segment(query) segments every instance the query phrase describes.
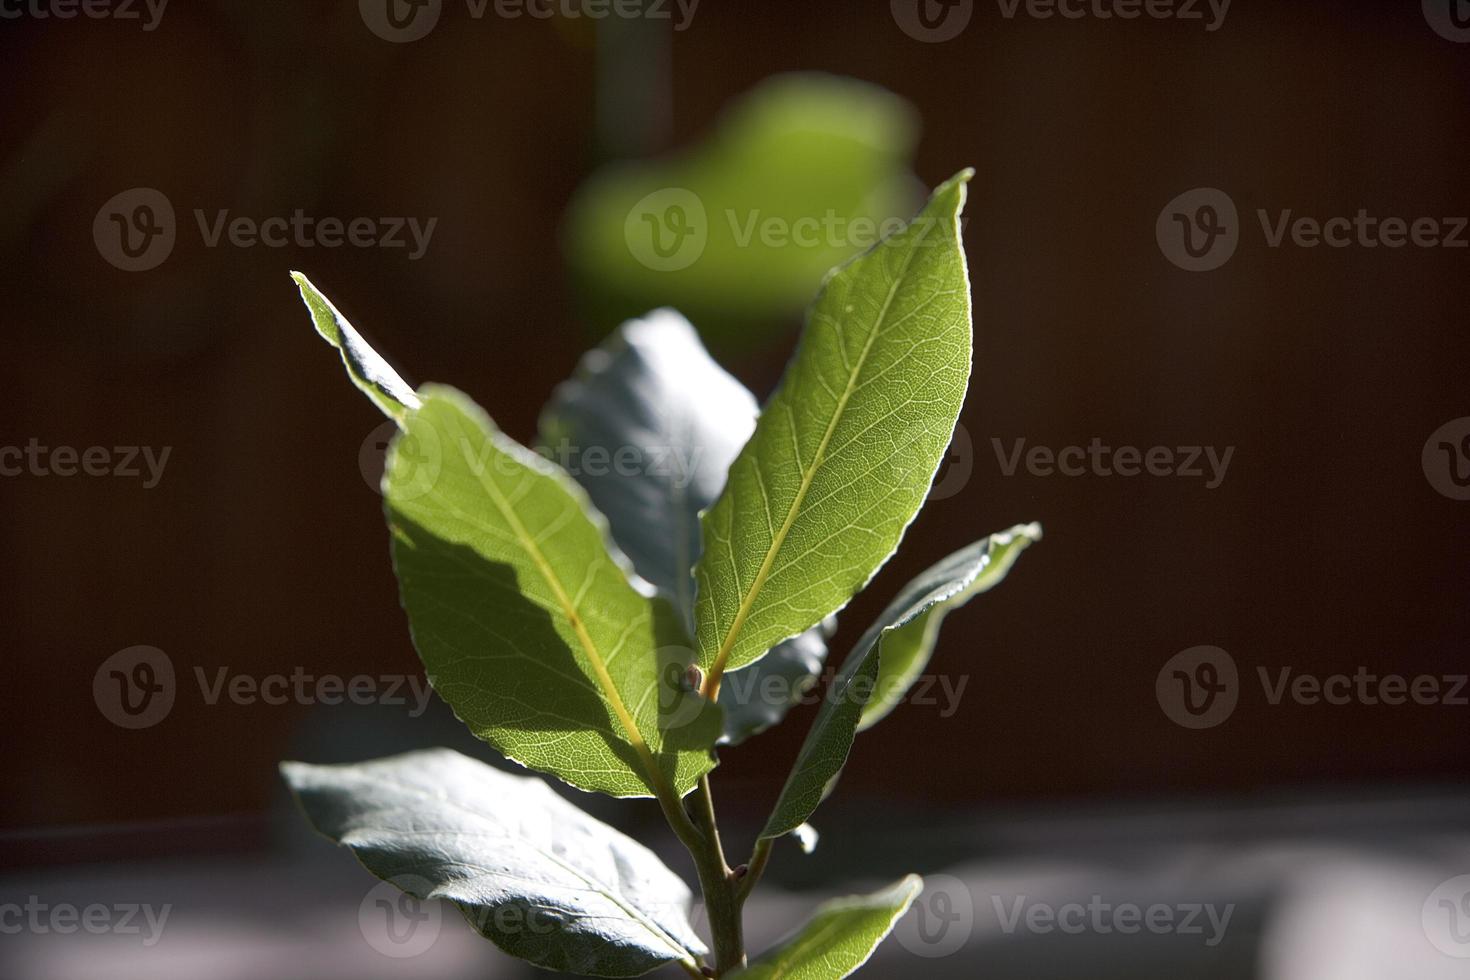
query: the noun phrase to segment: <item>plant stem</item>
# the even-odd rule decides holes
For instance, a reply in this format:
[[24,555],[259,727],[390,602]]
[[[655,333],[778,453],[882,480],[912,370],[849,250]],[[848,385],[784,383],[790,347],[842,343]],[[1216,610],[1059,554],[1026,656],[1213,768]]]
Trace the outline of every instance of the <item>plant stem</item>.
[[714,975],[719,977],[746,964],[741,914],[743,903],[741,883],[727,865],[718,831],[708,776],[702,778],[689,799],[692,813],[685,810],[683,801],[660,795],[659,800],[667,820],[694,860],[708,915],[715,956]]
[[748,865],[748,870],[745,876],[740,882],[740,886],[737,893],[737,898],[743,908],[744,903],[756,886],[769,861],[774,841],[768,838],[763,838],[757,842]]
[[693,818],[705,841],[704,855],[695,855],[708,915],[715,956],[715,973],[719,976],[745,965],[746,959],[744,947],[742,919],[742,903],[738,897],[740,885],[726,862],[718,829],[710,783],[706,775],[701,780],[693,795]]

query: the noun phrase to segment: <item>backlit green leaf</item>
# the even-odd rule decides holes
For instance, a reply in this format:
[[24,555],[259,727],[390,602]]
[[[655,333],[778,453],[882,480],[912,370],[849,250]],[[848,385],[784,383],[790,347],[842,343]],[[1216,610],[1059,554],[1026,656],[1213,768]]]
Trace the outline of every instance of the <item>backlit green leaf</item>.
[[713,679],[756,661],[777,643],[805,631],[846,604],[891,555],[922,504],[954,430],[970,373],[971,325],[969,290],[958,222],[969,171],[943,184],[915,220],[877,248],[833,272],[816,300],[797,351],[779,387],[762,413],[754,434],[732,466],[724,492],[702,520],[705,548],[696,567],[696,637],[700,664]]
[[891,887],[872,895],[834,900],[821,906],[806,925],[743,969],[730,974],[731,980],[839,980],[853,973],[865,963],[922,890],[923,884],[919,876],[910,876]]
[[[1034,523],[994,534],[948,556],[909,583],[882,614],[868,635],[859,640],[857,650],[870,644],[872,630],[881,628],[881,656],[875,689],[864,708],[858,730],[865,731],[893,711],[928,666],[944,616],[1001,582],[1027,545],[1042,539],[1041,527]],[[923,610],[905,620],[908,610]]]
[[646,848],[560,798],[538,779],[508,775],[448,749],[410,753],[360,764],[320,766],[287,761],[281,770],[318,832],[347,847],[372,873],[423,900],[441,899],[455,904],[474,928],[506,952],[551,970],[608,977],[635,977],[673,960],[692,968],[706,949],[687,920],[692,898],[687,886]]
[[[774,839],[802,826],[831,791],[849,755],[856,732],[884,717],[900,700],[927,663],[940,620],[945,613],[999,583],[1025,547],[1041,537],[1039,525],[1030,524],[986,537],[948,556],[912,580],[861,637],[829,689],[761,837]],[[887,664],[890,641],[898,645],[892,670]]]
[[351,379],[387,416],[401,423],[406,413],[418,407],[419,399],[413,390],[381,356],[369,345],[326,297],[300,272],[291,272],[292,277],[297,284],[319,334],[339,351]]
[[428,385],[390,450],[384,489],[396,571],[415,642],[436,690],[475,734],[523,765],[557,776],[579,788],[621,796],[684,794],[714,765],[711,750],[720,733],[719,708],[685,689],[684,676],[691,654],[681,618],[665,600],[639,593],[613,558],[584,493],[562,470],[504,436],[468,397],[450,388]]

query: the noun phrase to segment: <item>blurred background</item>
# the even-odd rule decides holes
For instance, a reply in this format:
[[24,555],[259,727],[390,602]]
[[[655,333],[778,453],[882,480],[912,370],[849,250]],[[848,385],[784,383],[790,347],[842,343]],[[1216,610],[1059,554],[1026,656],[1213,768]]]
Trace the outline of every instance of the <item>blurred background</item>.
[[[848,3],[314,0],[279,5],[239,0],[0,0],[1,514],[5,792],[0,797],[0,978],[486,977],[529,973],[451,918],[409,959],[361,914],[375,880],[293,813],[274,767],[283,758],[344,762],[437,743],[496,761],[429,697],[399,608],[376,487],[387,431],[313,332],[287,270],[304,270],[411,382],[448,381],[473,395],[513,437],[530,442],[542,404],[587,348],[625,317],[670,304],[690,316],[715,356],[763,399],[777,382],[821,277],[962,167],[974,167],[964,233],[976,313],[974,376],[956,440],[927,507],[874,585],[839,617],[835,663],[904,581],[965,541],[1031,519],[1047,531],[1001,587],[947,620],[931,691],[859,741],[810,857],[782,844],[752,914],[754,946],[778,937],[820,896],[920,870],[931,886],[864,976],[1470,978],[1470,601],[1470,337],[1463,318],[1470,295],[1470,5],[1458,0],[1389,3],[869,0]],[[724,753],[715,781],[722,817],[742,853],[765,817],[816,709],[805,707],[753,744]],[[156,933],[13,927],[26,905],[169,909]],[[365,704],[230,694],[233,679],[373,677]],[[143,646],[170,694],[140,715],[121,710],[108,686],[108,659]],[[578,798],[580,803],[684,863],[651,805]],[[1026,910],[1107,907],[1078,930],[1039,927]],[[1125,906],[1165,908],[1173,925],[1129,933],[1116,927]],[[1189,680],[1224,684],[1201,712]]]

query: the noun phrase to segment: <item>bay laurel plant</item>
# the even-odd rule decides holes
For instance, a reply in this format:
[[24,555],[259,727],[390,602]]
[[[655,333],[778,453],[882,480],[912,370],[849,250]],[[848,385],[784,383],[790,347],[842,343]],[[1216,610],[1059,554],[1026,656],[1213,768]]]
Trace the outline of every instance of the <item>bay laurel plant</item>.
[[[537,778],[511,775],[449,750],[420,751],[353,765],[283,764],[284,775],[317,830],[350,849],[371,872],[421,899],[448,901],[501,950],[550,970],[628,978],[673,963],[693,976],[830,980],[859,969],[922,889],[913,875],[874,894],[831,901],[775,949],[747,958],[741,912],[782,836],[814,847],[810,818],[833,788],[857,733],[883,720],[926,668],[945,614],[999,582],[1040,529],[1029,524],[965,545],[910,582],[859,638],[822,699],[812,728],[746,861],[730,859],[718,830],[710,775],[725,752],[781,720],[821,673],[835,617],[888,560],[923,503],[955,429],[970,373],[973,329],[959,222],[969,171],[941,185],[913,222],[827,276],[779,387],[764,406],[708,356],[691,324],[669,309],[626,324],[556,390],[540,421],[542,445],[579,447],[584,465],[565,467],[510,440],[466,394],[441,384],[411,389],[304,276],[294,276],[320,335],[339,350],[352,382],[397,425],[382,484],[393,562],[414,643],[437,693],[474,734],[514,762],[592,794],[653,799],[692,858],[707,917],[707,938],[693,927],[691,890],[645,846],[586,814]],[[608,465],[590,465],[593,446],[608,453]]]

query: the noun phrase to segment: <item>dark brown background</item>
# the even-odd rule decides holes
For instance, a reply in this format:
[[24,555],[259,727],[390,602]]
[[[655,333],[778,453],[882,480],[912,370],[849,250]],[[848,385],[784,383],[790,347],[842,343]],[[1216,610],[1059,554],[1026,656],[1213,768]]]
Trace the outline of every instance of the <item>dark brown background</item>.
[[[1220,794],[1335,786],[1463,783],[1470,771],[1465,707],[1267,707],[1253,681],[1230,723],[1198,734],[1171,725],[1154,700],[1154,675],[1173,653],[1201,643],[1227,648],[1245,671],[1465,673],[1470,505],[1437,495],[1420,471],[1420,446],[1441,423],[1468,414],[1470,250],[1266,248],[1254,209],[1313,215],[1470,215],[1470,49],[1432,34],[1415,3],[1235,2],[1221,31],[1178,21],[1008,20],[984,2],[961,38],[936,46],[906,37],[879,0],[833,5],[703,0],[690,29],[674,37],[651,150],[697,140],[726,102],[772,72],[816,68],[872,80],[912,100],[925,120],[915,171],[929,184],[974,165],[966,235],[977,314],[976,372],[962,421],[974,438],[973,476],[963,491],[928,508],[889,567],[843,619],[840,654],[904,579],[963,541],[1025,519],[1047,530],[1004,587],[949,620],[936,668],[971,680],[955,718],[914,706],[861,740],[841,796],[965,811],[1022,800]],[[540,403],[588,343],[560,257],[558,220],[573,190],[607,155],[594,133],[595,40],[586,23],[472,20],[452,1],[430,38],[399,47],[371,36],[351,3],[173,2],[156,33],[112,22],[0,22],[0,214],[1,444],[173,446],[160,487],[113,479],[0,478],[4,745],[0,826],[10,830],[262,812],[279,794],[274,763],[293,750],[308,708],[201,704],[190,669],[351,674],[417,671],[387,558],[379,503],[357,470],[358,447],[380,421],[312,332],[285,270],[304,268],[414,380],[447,380],[471,392],[516,436],[529,439]],[[109,196],[135,185],[161,188],[179,207],[267,214],[439,216],[426,258],[385,250],[205,249],[189,234],[159,270],[129,275],[104,263],[92,245],[91,218]],[[989,439],[1062,446],[1099,437],[1112,444],[1236,446],[1228,479],[1214,492],[1189,479],[1001,476]],[[1211,274],[1186,274],[1164,261],[1153,220],[1168,199],[1193,186],[1220,186],[1238,203],[1248,231],[1233,261]],[[113,728],[92,704],[91,675],[109,654],[138,643],[168,651],[185,688],[167,721],[141,733]],[[743,751],[727,752],[717,780],[722,807],[739,820],[760,820],[803,734],[808,712]],[[729,363],[762,397],[776,380],[799,323],[773,349]]]

